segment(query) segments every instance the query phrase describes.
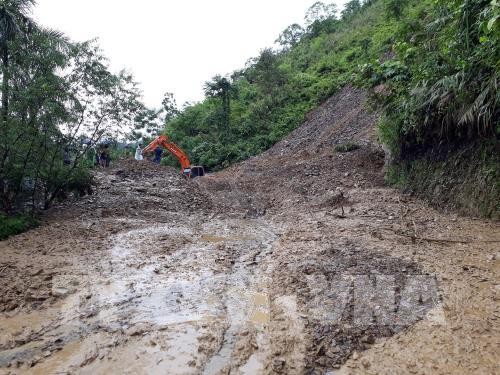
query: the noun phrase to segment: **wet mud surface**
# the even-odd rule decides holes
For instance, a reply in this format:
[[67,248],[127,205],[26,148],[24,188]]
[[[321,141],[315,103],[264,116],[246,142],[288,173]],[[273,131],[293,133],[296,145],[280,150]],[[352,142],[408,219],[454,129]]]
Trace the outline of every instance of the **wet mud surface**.
[[[0,243],[0,374],[280,374],[493,374],[498,373],[499,265],[499,226],[495,223],[436,212],[424,203],[383,186],[384,154],[374,139],[374,117],[363,110],[364,93],[348,88],[309,115],[305,124],[266,153],[223,171],[194,181],[183,180],[176,170],[133,161],[119,161],[111,169],[96,172],[97,194],[57,206],[45,216],[43,226]],[[346,141],[359,143],[360,149],[347,153],[335,153],[332,146]]]

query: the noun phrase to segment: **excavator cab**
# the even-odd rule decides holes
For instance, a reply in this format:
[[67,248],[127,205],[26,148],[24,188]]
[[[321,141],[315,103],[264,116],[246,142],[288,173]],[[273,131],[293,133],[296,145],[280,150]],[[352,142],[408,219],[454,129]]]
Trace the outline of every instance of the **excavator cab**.
[[188,178],[192,178],[201,177],[205,175],[205,169],[201,166],[192,166],[188,157],[176,144],[171,141],[168,136],[162,135],[157,138],[146,147],[142,152],[144,154],[152,152],[158,147],[162,147],[169,151],[170,153],[178,159],[181,165],[183,175]]

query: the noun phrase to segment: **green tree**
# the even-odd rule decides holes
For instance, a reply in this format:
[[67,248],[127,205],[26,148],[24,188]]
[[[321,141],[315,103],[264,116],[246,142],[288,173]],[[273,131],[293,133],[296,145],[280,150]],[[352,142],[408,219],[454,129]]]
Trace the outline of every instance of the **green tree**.
[[224,129],[223,136],[222,138],[226,141],[229,136],[231,131],[230,125],[231,107],[231,100],[232,84],[230,80],[217,74],[212,80],[205,83],[204,88],[205,95],[208,97],[220,98],[221,102],[221,113],[223,129]]
[[3,77],[2,84],[2,110],[1,115],[4,126],[7,121],[9,110],[9,59],[10,57],[9,44],[18,37],[28,34],[32,29],[35,23],[29,17],[30,12],[35,4],[35,0],[0,0],[0,50],[2,65],[2,73]]
[[286,49],[290,48],[294,46],[299,42],[305,31],[301,25],[297,24],[292,24],[285,29],[279,36],[275,42],[281,46]]
[[179,110],[173,93],[167,92],[166,94],[165,92],[162,102],[162,108],[164,112],[165,120],[166,124],[167,123],[174,119],[180,112]]
[[316,22],[321,22],[327,19],[331,18],[335,18],[338,11],[338,9],[335,3],[326,4],[320,1],[318,1],[311,6],[307,11],[305,17],[305,22],[308,27]]
[[357,13],[362,7],[361,1],[359,0],[350,0],[350,1],[346,3],[342,12],[341,13],[343,19],[350,17]]
[[279,56],[271,48],[267,48],[262,50],[258,58],[254,60],[254,64],[253,65],[247,74],[251,81],[255,82],[265,95],[273,95],[286,81],[286,75],[280,70],[279,63]]
[[[140,93],[132,77],[124,72],[116,75],[109,72],[105,59],[94,42],[70,43],[64,48],[57,48],[53,34],[46,34],[38,29],[33,31],[28,40],[15,39],[9,43],[11,83],[11,100],[7,126],[3,126],[0,142],[0,209],[5,212],[16,211],[30,202],[32,209],[48,208],[54,200],[64,197],[70,190],[80,195],[90,185],[90,178],[86,163],[89,146],[95,146],[102,138],[111,139],[121,137],[132,130],[137,113],[144,105],[139,101]],[[70,152],[71,158],[64,157]]]
[[401,16],[404,9],[408,2],[408,0],[384,0],[384,4],[388,17],[396,18],[397,19]]
[[134,128],[132,132],[128,138],[133,141],[137,141],[139,139],[149,138],[153,138],[158,136],[162,133],[164,129],[165,123],[160,116],[163,110],[157,110],[148,108],[144,105],[143,108],[139,109],[138,110],[134,120]]

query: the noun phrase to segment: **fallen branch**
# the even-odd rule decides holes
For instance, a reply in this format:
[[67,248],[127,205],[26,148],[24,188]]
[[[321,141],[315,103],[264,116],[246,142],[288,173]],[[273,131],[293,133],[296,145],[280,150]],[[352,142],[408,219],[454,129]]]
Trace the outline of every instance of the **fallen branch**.
[[500,240],[470,240],[448,239],[442,238],[420,237],[415,236],[417,235],[403,233],[392,228],[384,227],[386,228],[379,228],[381,229],[390,231],[395,234],[400,236],[409,237],[414,241],[422,241],[442,243],[460,243],[464,244],[479,243],[500,243]]
[[462,243],[466,244],[475,243],[499,243],[500,241],[500,240],[464,240],[444,239],[435,238],[421,237],[415,237],[416,240],[419,240],[431,242],[437,242],[458,243]]

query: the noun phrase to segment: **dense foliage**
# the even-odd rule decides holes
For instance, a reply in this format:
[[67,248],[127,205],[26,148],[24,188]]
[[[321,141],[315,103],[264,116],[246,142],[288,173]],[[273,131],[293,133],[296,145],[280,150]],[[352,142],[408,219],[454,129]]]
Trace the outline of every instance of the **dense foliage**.
[[89,171],[88,154],[102,139],[116,137],[120,132],[133,127],[136,119],[145,109],[139,100],[140,95],[132,77],[124,73],[113,74],[108,70],[106,60],[94,42],[75,43],[68,40],[60,33],[42,28],[30,19],[29,14],[34,0],[0,0],[0,42],[2,89],[2,104],[0,120],[0,211],[12,213],[48,208],[54,200],[64,196],[73,191],[79,195],[89,189],[91,178]]
[[382,140],[392,150],[393,160],[388,176],[390,182],[419,194],[440,206],[451,206],[466,214],[496,217],[500,215],[500,93],[499,89],[500,69],[500,2],[496,0],[391,1],[385,0],[387,17],[400,19],[394,36],[393,53],[391,60],[368,63],[362,67],[359,81],[372,90],[373,103],[383,116],[379,127]]
[[37,220],[29,215],[24,215],[8,216],[0,212],[0,240],[3,240],[13,235],[19,234],[37,225]]
[[[500,96],[499,92],[500,64],[500,28],[499,24],[500,4],[497,0],[449,0],[436,2],[429,0],[420,2],[398,1],[399,8],[388,7],[388,17],[397,17],[399,21],[393,46],[394,56],[389,61],[365,64],[360,79],[372,89],[377,106],[384,115],[380,128],[383,139],[390,147],[395,157],[401,159],[414,158],[416,153],[423,152],[439,145],[451,148],[482,139],[490,141],[496,139],[500,133]],[[394,0],[386,3],[393,4]]]

